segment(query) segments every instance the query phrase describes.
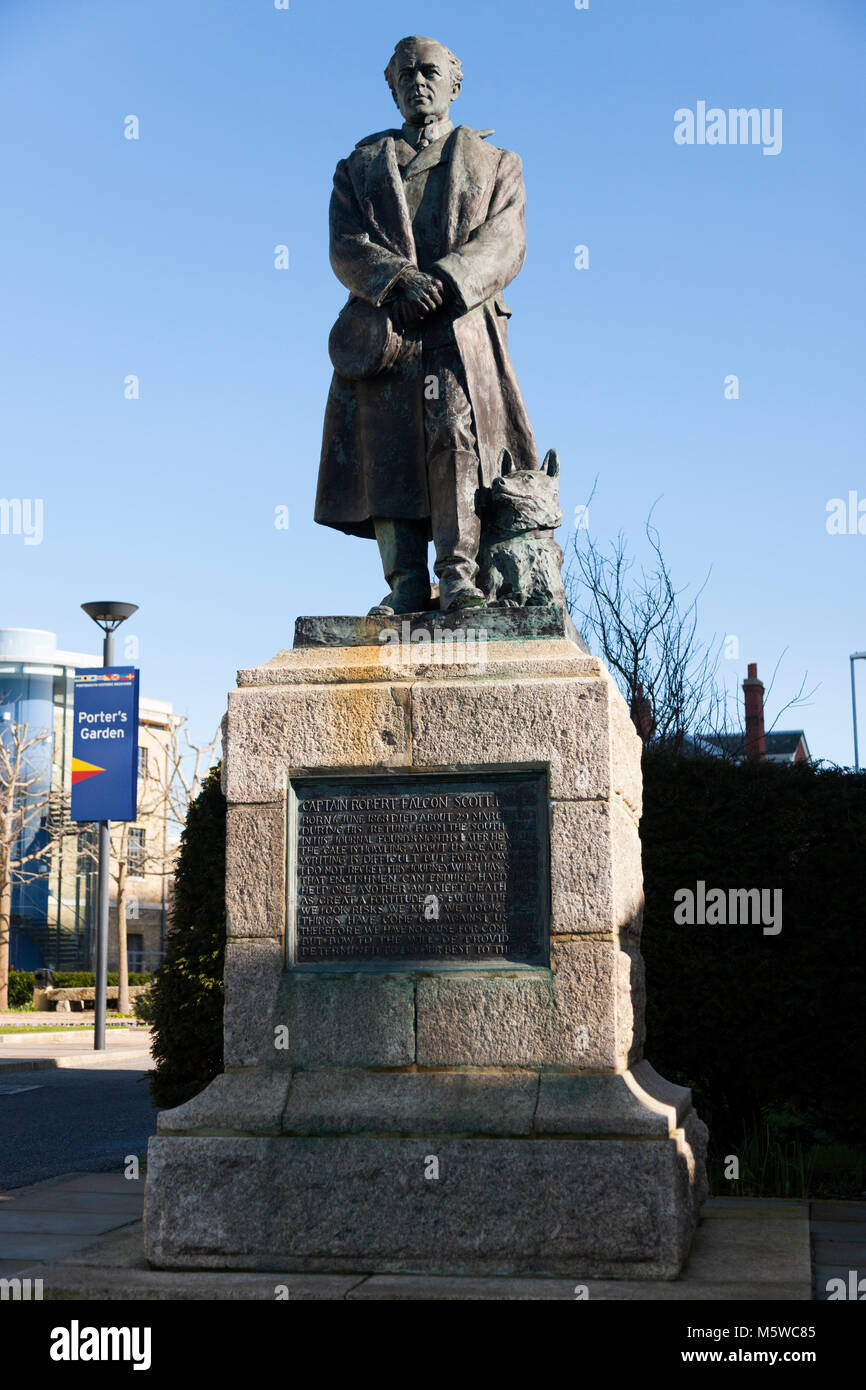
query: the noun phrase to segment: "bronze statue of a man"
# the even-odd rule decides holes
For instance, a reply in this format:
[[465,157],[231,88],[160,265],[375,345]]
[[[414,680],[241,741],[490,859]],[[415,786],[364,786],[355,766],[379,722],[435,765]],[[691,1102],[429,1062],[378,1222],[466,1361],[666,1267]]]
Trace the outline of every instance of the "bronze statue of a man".
[[442,610],[484,605],[485,597],[476,584],[483,498],[506,457],[520,469],[539,469],[537,449],[508,350],[506,288],[525,260],[525,193],[519,156],[485,142],[492,132],[452,125],[448,112],[463,83],[460,60],[438,41],[416,36],[398,42],[385,74],[404,124],[363,138],[337,168],[330,208],[330,264],[351,295],[332,331],[329,347],[335,370],[326,411],[315,520],[348,533],[377,539],[390,592],[372,612],[428,611],[432,604],[426,545],[433,538]]

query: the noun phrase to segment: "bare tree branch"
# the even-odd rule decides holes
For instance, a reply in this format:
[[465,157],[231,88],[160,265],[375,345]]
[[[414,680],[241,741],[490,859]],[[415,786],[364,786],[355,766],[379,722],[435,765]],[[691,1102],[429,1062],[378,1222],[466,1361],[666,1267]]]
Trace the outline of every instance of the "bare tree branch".
[[[679,753],[689,738],[699,748],[719,756],[741,756],[736,747],[745,722],[739,717],[737,702],[726,689],[719,673],[724,639],[704,641],[699,635],[698,603],[709,581],[711,568],[691,598],[674,585],[653,517],[657,501],[646,518],[645,533],[651,559],[643,566],[629,555],[622,531],[604,552],[586,529],[576,530],[565,578],[567,600],[574,622],[603,658],[628,703],[632,718],[644,744]],[[805,703],[805,676],[797,693],[781,709],[770,729],[784,711]],[[595,496],[597,479],[589,498]]]

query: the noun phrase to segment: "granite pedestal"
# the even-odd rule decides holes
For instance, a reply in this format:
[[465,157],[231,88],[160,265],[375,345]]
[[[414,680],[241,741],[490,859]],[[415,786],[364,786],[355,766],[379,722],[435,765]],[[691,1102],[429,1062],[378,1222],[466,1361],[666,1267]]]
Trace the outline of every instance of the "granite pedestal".
[[156,1268],[674,1278],[686,1257],[704,1196],[706,1132],[686,1090],[663,1081],[643,1057],[643,970],[641,956],[640,745],[624,702],[602,664],[588,653],[559,609],[385,619],[301,619],[296,648],[239,675],[226,720],[224,784],[228,805],[225,1073],[188,1104],[162,1114],[149,1150],[145,1215],[147,1257]]

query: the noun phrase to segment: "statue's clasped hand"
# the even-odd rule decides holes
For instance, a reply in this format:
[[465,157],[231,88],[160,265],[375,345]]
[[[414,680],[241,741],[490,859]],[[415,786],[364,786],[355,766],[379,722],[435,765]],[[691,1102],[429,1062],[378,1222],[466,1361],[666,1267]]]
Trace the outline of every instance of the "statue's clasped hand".
[[394,316],[398,326],[405,327],[419,322],[445,304],[447,297],[447,291],[443,282],[435,276],[411,268],[404,271],[395,288]]

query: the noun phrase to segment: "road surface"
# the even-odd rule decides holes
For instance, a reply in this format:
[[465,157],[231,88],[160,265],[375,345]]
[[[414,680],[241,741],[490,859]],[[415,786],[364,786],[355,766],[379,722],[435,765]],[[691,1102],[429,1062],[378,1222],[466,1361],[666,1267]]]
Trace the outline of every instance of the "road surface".
[[144,1155],[149,1136],[155,1132],[156,1118],[142,1061],[126,1062],[118,1058],[101,1067],[22,1071],[0,1070],[0,1188],[16,1187],[73,1172],[121,1172],[127,1154]]

